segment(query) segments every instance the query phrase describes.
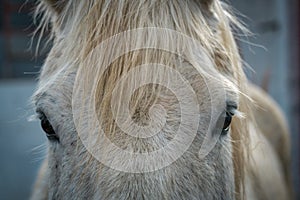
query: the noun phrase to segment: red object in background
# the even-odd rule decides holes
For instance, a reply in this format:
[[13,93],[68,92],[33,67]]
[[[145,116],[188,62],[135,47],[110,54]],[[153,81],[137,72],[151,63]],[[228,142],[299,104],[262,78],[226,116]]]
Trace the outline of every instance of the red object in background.
[[[36,42],[37,37],[32,39],[32,35],[36,27],[33,23],[33,11],[35,7],[36,1],[32,0],[25,1],[21,0],[0,0],[0,18],[1,22],[0,31],[0,55],[0,75],[0,79],[23,78],[34,78],[30,73],[36,73],[40,68],[35,66],[40,66],[45,57],[45,52],[35,58],[34,54],[34,48],[30,49],[30,45],[31,41]],[[29,72],[29,75],[25,74]]]

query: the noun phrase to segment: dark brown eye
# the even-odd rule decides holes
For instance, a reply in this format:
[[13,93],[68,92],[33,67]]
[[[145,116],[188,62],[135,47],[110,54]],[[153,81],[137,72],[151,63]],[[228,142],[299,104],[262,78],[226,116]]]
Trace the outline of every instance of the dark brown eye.
[[226,116],[225,116],[223,128],[223,132],[228,132],[232,119],[232,114],[228,112],[226,112]]
[[47,118],[44,114],[41,114],[40,118],[41,122],[41,126],[44,132],[45,132],[48,139],[54,141],[59,141],[59,139],[54,130],[51,124]]

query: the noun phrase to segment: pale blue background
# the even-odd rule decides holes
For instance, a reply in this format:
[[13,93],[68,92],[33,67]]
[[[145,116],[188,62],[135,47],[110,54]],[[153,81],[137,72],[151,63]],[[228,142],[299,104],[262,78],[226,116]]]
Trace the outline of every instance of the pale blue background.
[[30,96],[33,92],[35,87],[35,81],[0,81],[0,88],[0,156],[1,160],[0,169],[0,200],[28,199],[35,176],[46,149],[46,139],[44,134],[40,128],[38,121],[32,122],[28,122],[28,118],[33,114],[33,110],[30,107],[28,101]]

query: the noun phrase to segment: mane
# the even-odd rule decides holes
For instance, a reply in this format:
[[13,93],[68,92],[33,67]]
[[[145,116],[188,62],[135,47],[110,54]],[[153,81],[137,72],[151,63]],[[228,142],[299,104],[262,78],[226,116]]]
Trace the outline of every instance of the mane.
[[[177,0],[168,1],[164,0],[145,0],[135,1],[127,0],[123,1],[97,0],[85,1],[76,0],[67,2],[57,16],[54,10],[49,10],[46,4],[41,1],[38,11],[44,13],[43,24],[51,19],[55,45],[64,51],[64,55],[68,55],[68,59],[73,61],[72,65],[77,66],[80,73],[91,75],[93,81],[85,79],[83,84],[95,86],[93,95],[85,94],[93,98],[99,113],[105,113],[106,131],[113,135],[117,128],[112,114],[107,111],[115,85],[120,78],[136,66],[146,63],[161,63],[176,68],[176,63],[180,58],[162,50],[145,49],[129,52],[116,59],[110,65],[108,70],[103,71],[103,75],[96,73],[103,64],[106,58],[100,55],[113,55],[117,45],[104,50],[95,48],[100,43],[115,35],[129,30],[150,27],[154,27],[177,31],[199,42],[206,51],[215,68],[219,73],[228,74],[228,78],[238,89],[240,94],[239,105],[239,111],[246,114],[248,118],[237,118],[233,120],[231,131],[235,179],[236,199],[244,199],[244,181],[248,151],[248,121],[250,116],[249,101],[247,96],[246,85],[247,81],[242,68],[241,60],[232,31],[232,27],[244,29],[232,14],[228,10],[228,6],[218,1],[207,1],[189,0],[185,1]],[[143,87],[134,93],[131,103],[132,115],[137,114],[140,118],[159,97],[163,88],[154,86],[152,87]],[[149,46],[154,47],[159,46],[158,41],[170,46],[173,45],[171,36],[163,38],[151,31],[151,35],[137,35],[137,38],[128,38],[128,44],[134,43],[138,46],[145,43]],[[195,49],[185,44],[177,44],[176,49],[181,52],[184,48],[185,55],[193,54]],[[189,60],[192,66],[200,70],[199,59]],[[92,59],[87,63],[86,59],[90,54],[99,55],[103,59]],[[118,100],[117,107],[122,104],[122,99]],[[66,42],[61,42],[59,38],[64,38]],[[161,80],[164,75],[156,77]]]

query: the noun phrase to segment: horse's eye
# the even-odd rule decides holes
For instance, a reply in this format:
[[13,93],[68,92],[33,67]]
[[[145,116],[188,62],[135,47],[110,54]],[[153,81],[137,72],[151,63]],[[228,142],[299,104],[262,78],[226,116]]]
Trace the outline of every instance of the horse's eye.
[[228,132],[232,119],[232,114],[228,112],[226,112],[226,115],[224,121],[223,128],[223,132],[226,132],[224,133]]
[[41,126],[44,132],[45,132],[48,139],[54,141],[59,141],[59,139],[54,130],[51,124],[47,118],[43,113],[41,117],[40,116],[41,122]]

